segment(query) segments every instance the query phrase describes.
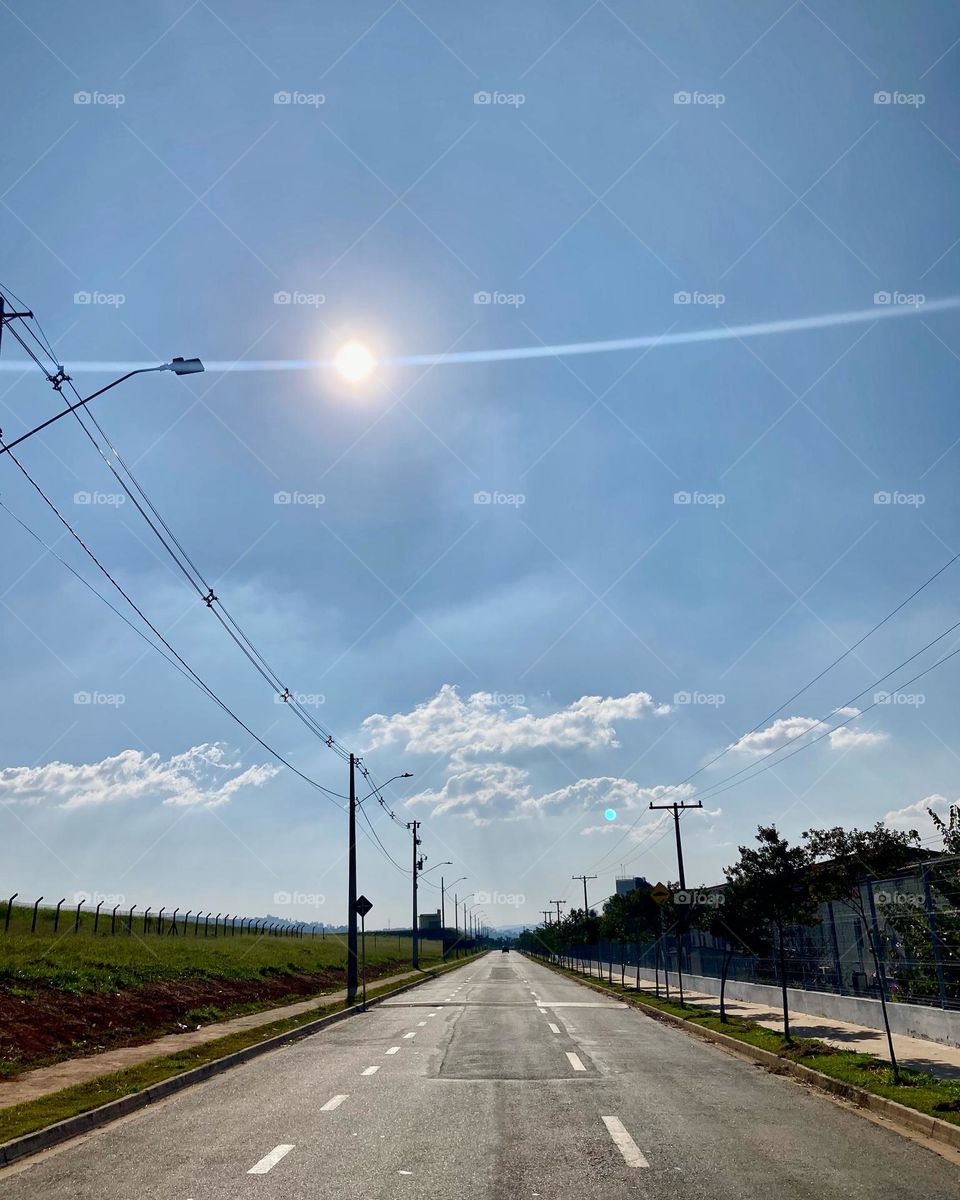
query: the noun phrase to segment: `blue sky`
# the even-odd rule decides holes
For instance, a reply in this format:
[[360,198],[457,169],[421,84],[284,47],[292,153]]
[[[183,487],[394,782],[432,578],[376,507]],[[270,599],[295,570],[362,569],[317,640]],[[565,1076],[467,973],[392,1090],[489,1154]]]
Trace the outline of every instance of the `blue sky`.
[[[400,820],[420,819],[432,878],[466,875],[494,924],[536,919],[549,898],[580,895],[570,875],[595,872],[603,896],[619,871],[674,878],[672,840],[645,804],[707,789],[859,693],[955,621],[953,567],[801,698],[682,789],[681,781],[778,707],[960,549],[956,488],[960,338],[956,312],[924,312],[924,302],[960,294],[957,62],[960,16],[949,4],[748,4],[492,3],[481,13],[431,2],[271,6],[178,0],[141,9],[12,2],[0,10],[8,118],[0,159],[2,281],[31,304],[63,360],[325,359],[354,337],[383,357],[646,336],[890,306],[916,299],[908,316],[808,332],[578,357],[383,369],[358,387],[325,370],[140,377],[98,401],[97,415],[172,528],[270,662],[380,777],[415,772],[389,799]],[[137,901],[343,920],[344,814],[283,770],[0,510],[5,555],[0,598],[2,879],[25,895],[96,891]],[[783,765],[714,798],[684,820],[688,879],[713,882],[762,819],[794,835],[814,824],[876,821],[920,803],[960,795],[952,662],[910,689],[912,703],[881,705]],[[191,592],[71,420],[23,447],[24,465],[187,660],[284,756],[338,792],[346,790],[344,767],[285,710]],[[8,460],[0,500],[91,581],[90,564]],[[41,374],[0,374],[3,435],[13,437],[57,408]],[[408,920],[408,879],[364,841],[360,881],[383,923]],[[406,868],[410,839],[374,806],[369,812],[389,853]],[[88,391],[110,376],[76,376]],[[916,668],[955,646],[946,638]]]

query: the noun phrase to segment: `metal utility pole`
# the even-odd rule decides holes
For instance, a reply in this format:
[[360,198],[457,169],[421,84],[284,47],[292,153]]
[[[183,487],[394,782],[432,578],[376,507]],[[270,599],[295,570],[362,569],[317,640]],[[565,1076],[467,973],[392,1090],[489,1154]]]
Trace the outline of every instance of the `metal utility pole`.
[[589,912],[587,890],[587,880],[597,880],[597,875],[588,876],[584,874],[579,876],[573,876],[572,880],[582,880],[584,892],[584,911],[585,917]]
[[551,914],[549,910],[540,910],[544,918],[544,922],[545,926],[551,924]]
[[412,938],[412,965],[416,970],[419,966],[418,913],[418,874],[422,867],[422,861],[418,857],[418,848],[422,842],[416,834],[421,822],[417,821],[407,822],[407,828],[412,830],[412,851],[413,855],[412,866],[412,915],[413,919]]
[[355,1001],[358,979],[357,936],[357,914],[356,910],[357,894],[356,829],[355,756],[351,752],[349,760],[349,853],[348,886],[347,987],[347,1004]]
[[551,900],[550,903],[557,906],[557,923],[559,924],[561,920],[561,914],[560,909],[566,902],[562,900]]
[[702,802],[690,803],[655,804],[651,802],[649,806],[651,810],[672,810],[675,824],[675,830],[679,877],[680,888],[686,890],[679,816],[681,811],[689,809],[702,809]]

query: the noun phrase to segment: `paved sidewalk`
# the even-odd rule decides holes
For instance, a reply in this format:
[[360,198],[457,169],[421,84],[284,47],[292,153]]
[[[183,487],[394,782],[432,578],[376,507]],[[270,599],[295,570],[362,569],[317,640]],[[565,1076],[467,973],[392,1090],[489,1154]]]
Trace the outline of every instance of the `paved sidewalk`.
[[[119,1048],[94,1055],[69,1060],[25,1072],[15,1079],[0,1081],[0,1109],[34,1100],[61,1090],[149,1060],[174,1054],[182,1050],[204,1044],[235,1033],[257,1028],[277,1021],[333,1006],[346,999],[346,988],[285,1006],[264,1010],[186,1032],[166,1035],[149,1043]],[[372,987],[401,984],[417,977],[426,977],[427,971],[411,971],[370,981]]]
[[[872,1054],[882,1059],[889,1059],[885,1032],[835,1019],[811,1015],[790,1009],[791,1032],[798,1037],[816,1038],[839,1048]],[[899,1063],[902,1067],[923,1071],[942,1078],[960,1078],[960,1049],[928,1040],[893,1034],[893,1044]],[[728,999],[725,1005],[728,1015],[744,1018],[781,1033],[783,1026],[782,1011],[768,1005]],[[684,988],[685,1002],[719,1011],[719,996]],[[640,978],[640,990],[654,994],[654,980]],[[619,964],[613,964],[613,981],[619,980]],[[626,978],[631,989],[635,975],[628,969]],[[671,998],[678,999],[676,988],[671,986]],[[664,994],[661,980],[661,996]]]

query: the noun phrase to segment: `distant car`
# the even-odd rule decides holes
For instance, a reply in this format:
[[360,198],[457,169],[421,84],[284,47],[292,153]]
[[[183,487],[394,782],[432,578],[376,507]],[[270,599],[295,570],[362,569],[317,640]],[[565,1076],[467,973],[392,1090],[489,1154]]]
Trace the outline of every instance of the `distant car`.
[[505,946],[501,948],[501,952],[503,953],[507,953],[509,952],[509,948]]

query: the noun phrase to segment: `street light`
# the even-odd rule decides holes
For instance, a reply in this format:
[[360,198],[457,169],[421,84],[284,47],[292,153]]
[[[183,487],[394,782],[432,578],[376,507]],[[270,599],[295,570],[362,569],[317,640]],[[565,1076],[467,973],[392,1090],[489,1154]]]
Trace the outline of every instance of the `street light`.
[[[45,429],[68,414],[86,406],[94,399],[136,375],[169,370],[178,376],[203,372],[205,368],[200,359],[177,357],[166,363],[151,367],[139,368],[129,372],[88,396],[75,402],[23,435],[0,447],[0,454],[8,452],[24,441]],[[56,375],[48,375],[48,379],[56,391],[61,391],[62,387],[70,379],[61,366]]]

